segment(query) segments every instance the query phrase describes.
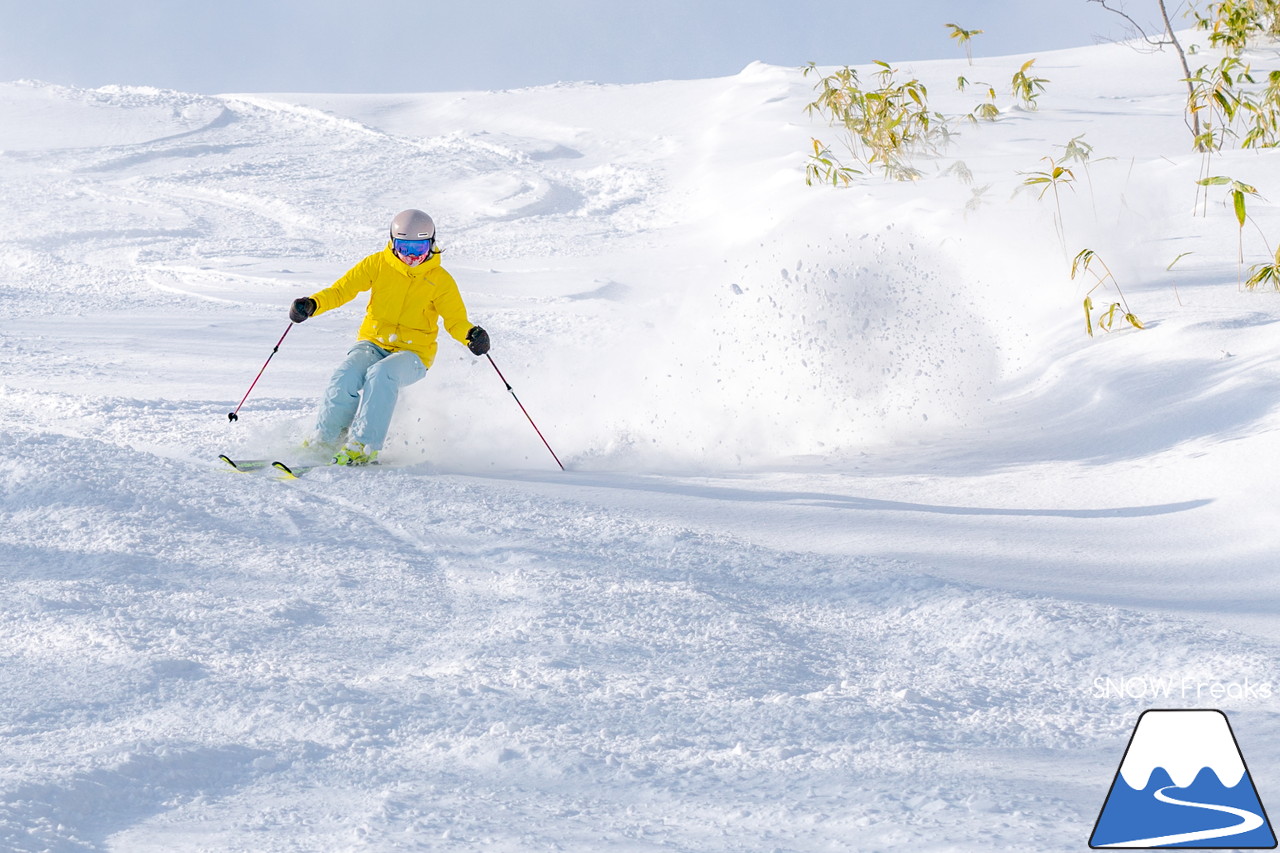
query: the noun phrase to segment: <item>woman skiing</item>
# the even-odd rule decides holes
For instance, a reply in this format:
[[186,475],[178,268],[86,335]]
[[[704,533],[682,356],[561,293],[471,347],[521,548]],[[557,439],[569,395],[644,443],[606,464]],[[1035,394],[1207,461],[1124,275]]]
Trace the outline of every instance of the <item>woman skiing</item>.
[[368,306],[355,344],[333,374],[321,404],[313,436],[308,442],[334,451],[333,462],[342,466],[373,463],[383,445],[400,389],[424,377],[436,354],[439,321],[443,320],[445,330],[478,357],[489,351],[489,334],[468,320],[466,309],[453,277],[441,266],[433,219],[420,209],[403,210],[392,219],[387,247],[359,262],[331,286],[312,295],[294,300],[288,314],[294,324],[347,303],[363,291],[370,291]]

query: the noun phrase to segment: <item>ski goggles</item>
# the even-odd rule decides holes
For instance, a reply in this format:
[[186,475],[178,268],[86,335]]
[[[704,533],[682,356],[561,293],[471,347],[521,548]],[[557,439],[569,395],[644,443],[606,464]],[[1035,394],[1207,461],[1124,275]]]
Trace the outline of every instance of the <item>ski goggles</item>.
[[430,254],[434,242],[432,238],[416,240],[402,239],[397,238],[392,240],[394,249],[397,253],[406,256],[417,256]]

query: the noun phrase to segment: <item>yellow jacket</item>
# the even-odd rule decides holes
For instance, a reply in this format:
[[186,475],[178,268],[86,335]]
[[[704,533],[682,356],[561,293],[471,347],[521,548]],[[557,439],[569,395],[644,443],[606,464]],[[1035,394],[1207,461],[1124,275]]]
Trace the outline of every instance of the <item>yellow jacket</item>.
[[440,264],[440,257],[437,253],[412,268],[396,258],[389,240],[384,249],[363,259],[331,286],[312,295],[317,305],[315,313],[319,314],[345,304],[364,291],[371,291],[366,314],[358,332],[359,340],[367,340],[388,351],[408,350],[419,354],[425,366],[430,367],[436,353],[439,320],[443,319],[446,332],[463,344],[472,325],[468,319],[466,309],[454,279]]

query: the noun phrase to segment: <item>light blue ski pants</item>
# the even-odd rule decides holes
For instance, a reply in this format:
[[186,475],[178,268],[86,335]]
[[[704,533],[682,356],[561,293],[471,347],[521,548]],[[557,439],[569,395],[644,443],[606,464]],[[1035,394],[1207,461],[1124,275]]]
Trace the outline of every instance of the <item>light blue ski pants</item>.
[[351,348],[346,357],[333,374],[321,404],[316,426],[316,438],[323,443],[337,443],[346,429],[350,438],[378,451],[383,446],[400,389],[421,380],[427,370],[418,354],[409,351],[389,352],[368,341],[360,341]]

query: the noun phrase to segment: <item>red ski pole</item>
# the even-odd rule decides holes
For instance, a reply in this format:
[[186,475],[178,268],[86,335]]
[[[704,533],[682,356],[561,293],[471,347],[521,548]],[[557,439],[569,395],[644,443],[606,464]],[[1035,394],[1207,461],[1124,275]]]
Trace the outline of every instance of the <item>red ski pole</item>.
[[562,471],[565,470],[564,466],[560,461],[539,429],[523,405],[519,400],[510,384],[505,378],[491,357],[486,352],[486,356],[504,384],[506,388],[511,394],[537,434],[553,457]]
[[236,409],[228,414],[228,418],[230,422],[234,422],[238,420],[238,413],[250,394],[265,371],[267,366],[276,353],[294,324],[291,322],[271,352],[263,366],[249,387]]

